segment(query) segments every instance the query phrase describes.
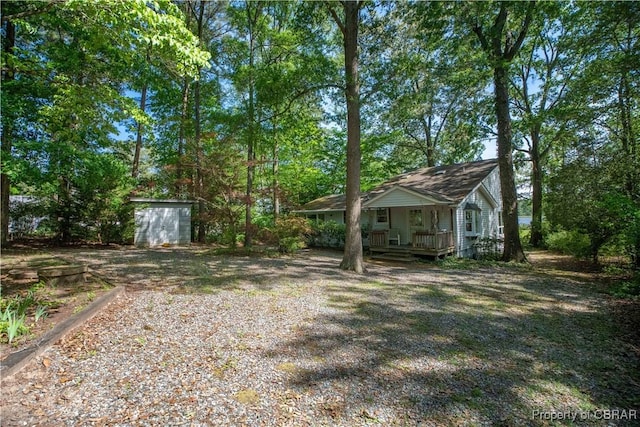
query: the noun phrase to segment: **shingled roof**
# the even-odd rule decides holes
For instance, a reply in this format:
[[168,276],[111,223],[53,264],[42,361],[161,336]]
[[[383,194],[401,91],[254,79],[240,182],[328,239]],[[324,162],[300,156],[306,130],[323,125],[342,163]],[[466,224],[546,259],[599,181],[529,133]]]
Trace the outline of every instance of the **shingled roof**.
[[[451,165],[422,168],[396,176],[376,187],[369,192],[362,195],[363,203],[374,198],[395,187],[399,187],[431,198],[446,204],[458,204],[485,179],[498,165],[497,159],[492,159]],[[344,210],[346,205],[346,199],[344,195],[332,195],[319,198],[304,205],[303,211],[329,211]]]
[[307,211],[338,211],[345,210],[346,206],[346,195],[328,195],[314,200],[308,203],[303,206],[302,210]]
[[385,182],[367,193],[369,200],[395,187],[401,187],[443,202],[454,203],[459,203],[474,189],[481,183],[498,164],[496,159],[485,160],[451,165],[423,168],[399,175]]

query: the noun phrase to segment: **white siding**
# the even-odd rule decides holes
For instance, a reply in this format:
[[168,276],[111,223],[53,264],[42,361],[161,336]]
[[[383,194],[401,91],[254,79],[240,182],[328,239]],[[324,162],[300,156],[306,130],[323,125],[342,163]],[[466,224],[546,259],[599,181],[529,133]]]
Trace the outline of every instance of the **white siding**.
[[166,244],[179,245],[189,244],[191,240],[191,206],[187,204],[163,203],[144,203],[135,209],[135,228],[134,245],[155,246]]
[[342,224],[344,223],[344,211],[340,211],[338,212],[329,212],[324,215],[326,215],[325,220],[329,221],[333,221],[337,223]]
[[[499,223],[499,214],[501,210],[501,197],[498,167],[492,173],[485,178],[480,186],[470,194],[461,202],[456,210],[456,216],[455,239],[458,256],[463,257],[468,257],[473,255],[473,243],[478,239],[490,237],[498,237]],[[476,231],[477,239],[470,238],[465,230],[465,207],[467,203],[472,203],[476,205],[481,209],[479,221],[479,227]]]
[[493,197],[496,201],[500,208],[501,204],[501,192],[500,181],[499,168],[496,167],[483,181],[482,183],[489,193],[493,195]]
[[189,245],[191,242],[191,206],[185,206],[178,208],[179,223],[178,242],[179,245]]
[[415,194],[409,191],[404,190],[400,188],[395,188],[388,191],[382,195],[366,204],[366,208],[381,208],[385,207],[387,208],[409,206],[420,206],[435,203],[435,200]]
[[316,212],[309,212],[305,213],[306,217],[311,220],[332,221],[340,224],[344,224],[344,211],[318,211]]

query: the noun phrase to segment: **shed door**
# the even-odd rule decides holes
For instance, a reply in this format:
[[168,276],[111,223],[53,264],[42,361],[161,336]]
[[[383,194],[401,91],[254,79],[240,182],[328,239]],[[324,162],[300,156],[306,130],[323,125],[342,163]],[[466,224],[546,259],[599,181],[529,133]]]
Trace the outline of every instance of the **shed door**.
[[173,244],[177,244],[179,240],[179,210],[173,208],[163,207],[161,208],[153,208],[151,215],[151,224],[150,229],[153,237],[149,240],[151,245],[160,245],[166,243]]

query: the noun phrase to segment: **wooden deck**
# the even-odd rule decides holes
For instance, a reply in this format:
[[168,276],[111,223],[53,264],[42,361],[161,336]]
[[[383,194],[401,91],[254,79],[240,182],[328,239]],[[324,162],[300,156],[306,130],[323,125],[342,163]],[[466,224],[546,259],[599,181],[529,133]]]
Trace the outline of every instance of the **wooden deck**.
[[455,253],[455,246],[452,232],[435,232],[421,231],[413,233],[411,244],[401,245],[395,245],[390,243],[388,230],[375,230],[370,232],[369,236],[370,246],[369,248],[371,252],[375,252],[400,255],[405,254],[432,256],[436,257]]

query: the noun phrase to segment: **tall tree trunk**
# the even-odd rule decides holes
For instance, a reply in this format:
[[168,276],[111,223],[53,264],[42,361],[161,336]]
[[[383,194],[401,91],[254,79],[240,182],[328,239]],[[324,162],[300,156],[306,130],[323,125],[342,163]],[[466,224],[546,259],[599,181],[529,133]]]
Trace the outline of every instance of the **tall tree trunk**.
[[198,204],[198,227],[197,240],[200,244],[205,242],[205,201],[203,197],[204,182],[202,167],[202,162],[203,152],[201,140],[201,109],[200,82],[199,79],[194,82],[194,118],[195,122],[194,131],[194,141],[196,153],[196,180],[194,190]]
[[184,152],[186,144],[186,131],[189,99],[190,83],[186,76],[183,81],[182,91],[181,112],[181,116],[180,120],[177,152],[176,175],[175,194],[179,199],[184,192],[183,190],[184,186],[182,181],[183,177],[183,164],[182,164]]
[[503,207],[504,234],[505,238],[504,244],[503,261],[510,261],[525,262],[526,258],[520,241],[519,232],[517,198],[512,153],[512,133],[509,109],[508,83],[508,74],[505,66],[497,64],[494,69],[495,108],[497,119],[498,136],[497,140],[498,150],[498,164],[501,177],[500,181],[501,187]]
[[[142,147],[143,131],[143,124],[140,122],[138,122],[137,127],[137,132],[136,143],[133,162],[132,169],[132,177],[137,179],[139,172],[139,168],[140,156]],[[148,85],[145,81],[141,91],[140,110],[144,113],[146,109],[146,104]]]
[[542,161],[540,151],[540,139],[539,130],[534,130],[531,135],[532,143],[530,157],[532,170],[531,174],[532,192],[532,215],[530,243],[533,247],[541,247],[543,242],[542,223],[542,183],[543,179],[542,172]]
[[630,103],[632,103],[627,71],[622,69],[618,90],[618,105],[621,129],[619,133],[624,154],[629,163],[625,169],[625,188],[627,195],[631,198],[636,198],[635,190],[638,178],[636,144],[635,137],[633,133],[633,125],[631,115],[632,108]]
[[517,196],[512,154],[513,150],[511,121],[509,107],[509,88],[508,69],[509,65],[519,51],[526,36],[533,17],[535,6],[535,1],[529,1],[526,14],[520,31],[517,35],[505,29],[511,4],[506,2],[499,2],[500,8],[491,28],[487,31],[475,22],[473,29],[492,64],[494,75],[495,108],[497,120],[497,128],[498,162],[500,174],[500,182],[502,195],[504,232],[504,248],[502,261],[510,261],[525,262],[526,258],[522,246],[519,235]]
[[274,118],[274,124],[273,128],[274,132],[273,162],[272,170],[273,176],[273,200],[274,220],[277,220],[280,214],[280,205],[279,182],[278,176],[279,172],[279,164],[278,149],[279,151],[278,138],[277,120],[278,119]]
[[[195,129],[194,140],[196,155],[196,181],[194,190],[198,201],[198,227],[197,240],[200,244],[205,242],[205,201],[203,196],[204,190],[204,180],[202,167],[203,151],[201,139],[201,108],[200,79],[201,69],[198,69],[198,78],[195,82],[194,87],[194,109]],[[205,1],[200,1],[197,25],[197,36],[201,43],[203,43],[203,25],[205,5]]]
[[254,140],[255,136],[254,126],[255,116],[254,93],[253,85],[251,85],[249,95],[249,127],[248,136],[247,159],[247,175],[246,192],[245,196],[246,200],[245,213],[245,230],[244,247],[251,247],[253,242],[252,221],[252,194],[255,171],[255,144]]
[[[9,230],[9,224],[10,180],[8,174],[5,173],[5,166],[11,155],[12,145],[11,135],[13,126],[12,119],[4,113],[2,119],[2,130],[0,146],[1,161],[0,188],[1,197],[0,220],[0,243],[3,247],[7,245]],[[13,22],[9,20],[5,22],[5,36],[3,39],[3,52],[8,56],[12,56],[14,51],[15,43],[15,26]],[[4,84],[14,79],[14,73],[12,69],[8,68],[2,71],[2,83]]]
[[[624,169],[624,188],[627,196],[637,204],[639,202],[638,187],[638,183],[640,180],[640,157],[638,151],[638,141],[634,132],[632,114],[632,97],[628,79],[628,71],[624,68],[620,77],[620,81],[618,89],[618,105],[621,128],[620,135],[623,151],[626,162]],[[640,270],[640,238],[636,237],[631,245],[632,258],[632,263],[637,270]]]
[[360,143],[360,103],[358,67],[358,33],[360,4],[356,1],[345,1],[343,4],[345,16],[343,31],[345,58],[346,91],[347,115],[347,171],[346,194],[346,231],[344,255],[341,264],[341,269],[352,270],[358,273],[364,273],[362,240],[360,224],[361,211],[360,188],[361,152]]
[[426,166],[431,167],[435,166],[435,144],[434,140],[432,136],[432,116],[428,115],[426,120],[423,116],[421,119],[424,135],[425,133],[425,146]]
[[70,180],[61,175],[58,178],[59,183],[58,196],[58,239],[60,243],[65,244],[70,242],[72,236],[71,227],[72,217],[71,198],[72,188]]
[[245,230],[244,247],[251,247],[253,243],[252,202],[253,183],[255,174],[256,146],[255,118],[256,114],[255,109],[255,78],[254,74],[255,58],[255,36],[254,32],[260,10],[255,9],[255,15],[251,16],[251,6],[247,2],[246,7],[249,30],[249,88],[248,111],[248,122],[247,173],[245,219]]

